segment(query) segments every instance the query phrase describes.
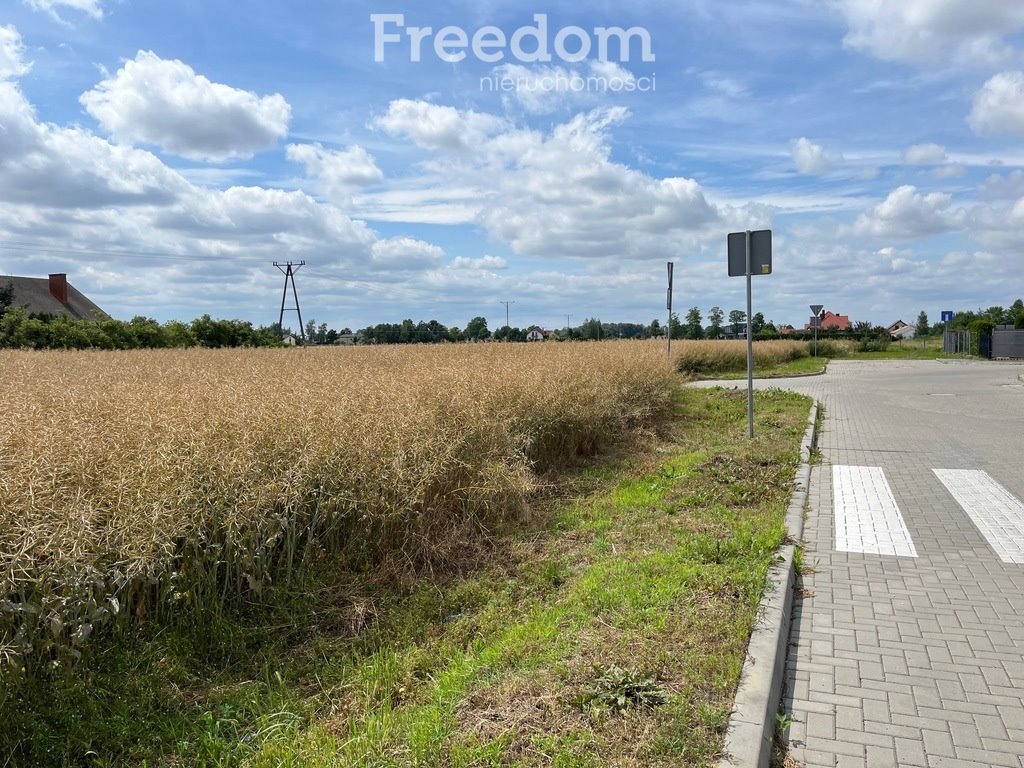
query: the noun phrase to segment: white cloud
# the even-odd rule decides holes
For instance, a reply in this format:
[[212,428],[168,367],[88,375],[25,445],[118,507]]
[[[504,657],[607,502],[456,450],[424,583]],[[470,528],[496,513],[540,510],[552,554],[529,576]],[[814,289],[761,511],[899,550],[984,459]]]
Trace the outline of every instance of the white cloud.
[[967,174],[968,169],[965,164],[957,162],[941,165],[933,169],[931,175],[935,178],[941,180],[957,178],[961,178]]
[[62,23],[66,23],[62,17],[58,14],[58,10],[64,8],[79,12],[97,20],[103,18],[103,12],[101,0],[25,0],[26,4],[35,10],[45,12],[54,19]]
[[1002,134],[1024,135],[1024,72],[1019,71],[1001,72],[989,79],[975,96],[972,110],[968,118],[968,122],[973,131],[981,135]]
[[508,124],[503,120],[488,114],[471,111],[459,111],[452,107],[405,99],[397,99],[390,103],[387,113],[374,119],[371,124],[394,136],[405,136],[421,147],[434,150],[465,151],[477,147],[488,138],[507,128]]
[[920,63],[931,63],[949,57],[962,62],[990,65],[1006,60],[1013,52],[1005,39],[1024,29],[1024,5],[1006,0],[903,0],[888,2],[873,0],[839,0],[839,7],[850,27],[843,44],[884,60],[905,60]]
[[501,257],[487,255],[480,258],[473,258],[460,256],[452,259],[449,266],[453,269],[484,270],[502,270],[507,269],[508,265],[507,260]]
[[354,145],[339,151],[325,149],[321,144],[290,144],[286,150],[286,155],[289,160],[304,165],[307,176],[316,186],[320,187],[325,195],[336,203],[349,205],[352,190],[379,183],[385,177],[374,159],[362,146]]
[[807,175],[818,175],[826,173],[832,168],[835,162],[842,160],[842,156],[826,154],[822,146],[814,143],[804,136],[791,143],[791,155],[794,163],[799,173]]
[[0,81],[7,80],[14,80],[29,72],[32,63],[26,61],[24,48],[21,37],[14,25],[0,25]]
[[168,168],[149,152],[111,144],[85,131],[40,123],[33,109],[15,84],[0,82],[0,198],[8,202],[37,204],[51,208],[77,208],[94,209],[109,205],[145,205],[173,201],[188,185],[180,175]]
[[80,97],[82,105],[116,141],[129,144],[144,143],[156,145],[169,152],[186,158],[217,161],[250,156],[257,151],[271,147],[286,135],[290,118],[290,106],[280,94],[263,96],[210,81],[179,60],[164,60],[151,51],[140,51],[134,60],[127,61],[114,77],[106,79]]
[[516,101],[526,112],[534,114],[547,114],[572,103],[597,101],[608,94],[628,92],[637,89],[637,76],[616,63],[593,60],[587,63],[587,70],[572,69],[556,65],[548,66],[535,65],[530,67],[519,64],[505,64],[493,69],[488,82],[497,83],[507,105],[510,98]]
[[951,196],[944,193],[921,194],[913,185],[904,185],[892,191],[884,201],[870,209],[859,217],[853,228],[857,234],[886,238],[908,238],[931,235],[958,228],[964,224],[965,212],[961,209],[951,210]]
[[913,145],[907,148],[903,155],[903,161],[908,164],[915,165],[937,165],[946,162],[946,151],[944,147],[938,144],[931,143]]
[[994,174],[988,177],[979,188],[978,195],[981,200],[1015,199],[1024,197],[1024,171],[1017,169],[1006,175]]
[[385,270],[419,270],[431,268],[439,264],[444,256],[444,251],[438,246],[408,237],[397,237],[386,240],[381,240],[374,243],[371,248],[371,260],[373,268]]

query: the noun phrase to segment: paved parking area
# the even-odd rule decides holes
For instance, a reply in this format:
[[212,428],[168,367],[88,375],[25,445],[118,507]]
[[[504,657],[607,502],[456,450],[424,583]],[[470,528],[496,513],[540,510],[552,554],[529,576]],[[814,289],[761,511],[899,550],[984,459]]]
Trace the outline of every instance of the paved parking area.
[[793,616],[783,703],[792,721],[789,733],[791,755],[804,766],[910,766],[955,768],[961,766],[1024,766],[1024,401],[1024,366],[981,362],[895,361],[836,361],[822,377],[759,382],[757,386],[780,386],[812,395],[825,405],[825,421],[819,444],[824,461],[812,471],[804,559],[814,570],[803,577]]

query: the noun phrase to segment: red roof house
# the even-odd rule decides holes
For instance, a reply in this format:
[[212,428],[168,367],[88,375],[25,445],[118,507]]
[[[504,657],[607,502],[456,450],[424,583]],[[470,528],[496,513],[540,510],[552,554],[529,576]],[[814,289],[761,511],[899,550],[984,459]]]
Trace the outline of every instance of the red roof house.
[[[824,330],[832,330],[845,331],[849,330],[851,324],[849,316],[836,314],[826,310],[820,316],[820,323],[818,327]],[[814,326],[812,317],[812,321],[805,326],[805,330],[811,330]]]

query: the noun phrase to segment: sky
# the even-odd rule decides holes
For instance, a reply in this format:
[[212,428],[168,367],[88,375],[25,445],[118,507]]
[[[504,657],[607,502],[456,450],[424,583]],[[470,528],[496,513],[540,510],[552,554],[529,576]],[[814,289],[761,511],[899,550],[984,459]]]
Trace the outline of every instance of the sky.
[[0,9],[0,274],[40,276],[59,271],[112,316],[188,320],[204,314],[269,324],[277,321],[285,279],[273,262],[305,262],[295,276],[303,317],[338,328],[432,318],[458,327],[480,314],[495,328],[510,325],[561,328],[595,316],[607,322],[665,322],[666,261],[675,262],[674,309],[745,309],[745,279],[728,276],[726,243],[729,232],[772,229],[773,272],[753,279],[753,309],[777,324],[806,324],[810,304],[876,324],[1010,303],[1024,293],[1024,4],[999,0],[641,0],[630,3],[366,0],[245,0],[5,0]]

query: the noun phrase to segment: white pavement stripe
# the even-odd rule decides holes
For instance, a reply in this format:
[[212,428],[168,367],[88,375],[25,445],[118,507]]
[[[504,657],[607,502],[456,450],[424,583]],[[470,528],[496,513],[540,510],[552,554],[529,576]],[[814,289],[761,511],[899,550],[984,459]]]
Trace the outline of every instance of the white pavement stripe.
[[981,534],[1004,563],[1024,564],[1024,504],[984,471],[956,469],[932,469],[934,473],[970,518]]
[[833,498],[834,502],[836,547],[838,551],[913,557],[917,557],[915,546],[881,467],[870,467],[835,465],[833,469]]

